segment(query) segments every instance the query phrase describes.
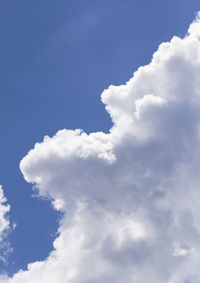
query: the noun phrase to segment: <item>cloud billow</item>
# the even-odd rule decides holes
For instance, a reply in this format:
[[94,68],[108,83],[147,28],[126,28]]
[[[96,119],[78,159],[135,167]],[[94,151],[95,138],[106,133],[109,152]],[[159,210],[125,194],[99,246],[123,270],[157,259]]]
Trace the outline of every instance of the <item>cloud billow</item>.
[[54,242],[54,249],[45,261],[30,263],[27,271],[20,271],[11,278],[2,277],[0,282],[11,283],[41,283],[45,282],[52,283],[114,283],[185,282],[200,282],[199,268],[200,256],[200,177],[199,173],[200,161],[200,19],[198,15],[196,20],[192,23],[185,38],[174,37],[170,42],[162,43],[154,54],[150,64],[139,68],[125,85],[110,87],[102,93],[102,100],[113,121],[113,126],[108,134],[101,132],[87,134],[80,130],[61,130],[53,138],[45,137],[43,143],[37,143],[34,149],[29,152],[19,164],[25,179],[37,186],[39,195],[51,196],[55,209],[65,212],[59,228],[59,236]]

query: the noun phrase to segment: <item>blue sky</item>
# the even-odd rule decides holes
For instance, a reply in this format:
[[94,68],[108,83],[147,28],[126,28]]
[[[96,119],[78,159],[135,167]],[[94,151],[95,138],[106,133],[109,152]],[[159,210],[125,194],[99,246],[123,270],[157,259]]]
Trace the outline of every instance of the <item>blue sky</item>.
[[81,128],[87,133],[99,131],[108,132],[112,124],[108,114],[100,100],[101,92],[111,84],[118,85],[125,83],[138,67],[149,63],[153,54],[161,42],[169,41],[174,35],[182,37],[186,34],[189,25],[193,20],[200,7],[199,1],[192,0],[188,1],[174,0],[165,1],[155,0],[109,0],[37,1],[9,1],[1,0],[0,5],[1,54],[0,115],[1,144],[0,151],[1,160],[0,181],[4,188],[4,192],[11,207],[10,217],[12,222],[18,223],[15,230],[9,237],[13,251],[8,258],[8,264],[0,264],[1,271],[6,271],[10,275],[21,269],[26,268],[27,263],[45,259],[52,249],[52,243],[55,238],[61,213],[54,210],[51,203],[41,198],[33,198],[32,185],[25,181],[19,168],[19,162],[36,143],[42,141],[44,135],[52,136],[60,129],[72,129]]

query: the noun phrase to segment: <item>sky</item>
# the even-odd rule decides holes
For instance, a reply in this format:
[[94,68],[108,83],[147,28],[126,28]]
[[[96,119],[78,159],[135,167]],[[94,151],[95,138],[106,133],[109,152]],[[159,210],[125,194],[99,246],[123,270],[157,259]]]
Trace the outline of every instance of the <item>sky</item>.
[[[198,99],[200,63],[199,58],[200,45],[198,41],[200,25],[192,25],[189,37],[185,37],[200,8],[199,1],[118,0],[28,1],[2,1],[0,5],[1,62],[0,109],[1,148],[0,193],[0,272],[2,283],[39,282],[102,283],[117,282],[150,282],[200,282],[197,271],[199,258],[198,201],[198,146],[199,116]],[[48,279],[49,270],[56,271]],[[26,270],[29,263],[28,271],[20,274],[19,270]],[[92,265],[92,271],[87,268]]]

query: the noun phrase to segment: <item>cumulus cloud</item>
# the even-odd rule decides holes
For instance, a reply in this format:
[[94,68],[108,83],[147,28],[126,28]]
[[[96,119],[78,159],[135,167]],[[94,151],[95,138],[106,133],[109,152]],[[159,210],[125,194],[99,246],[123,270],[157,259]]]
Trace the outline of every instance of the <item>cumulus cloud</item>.
[[6,239],[7,236],[10,232],[12,230],[8,214],[10,210],[10,205],[5,203],[8,201],[4,195],[4,194],[2,186],[0,184],[0,260],[6,263],[7,257],[8,255],[12,250],[10,246],[10,244]]
[[125,85],[111,86],[102,93],[102,100],[114,124],[108,135],[102,132],[87,134],[80,130],[61,130],[53,138],[45,137],[43,143],[39,143],[21,160],[20,167],[25,179],[34,184],[41,196],[51,196],[55,209],[65,212],[59,228],[59,236],[54,242],[54,249],[45,261],[30,263],[26,271],[20,271],[11,278],[2,277],[0,282],[11,283],[41,283],[45,282],[52,283],[130,283],[200,282],[199,264],[200,258],[200,93],[200,15],[196,20],[192,23],[185,38],[173,37],[171,41],[162,43],[154,54],[150,64],[139,68]]

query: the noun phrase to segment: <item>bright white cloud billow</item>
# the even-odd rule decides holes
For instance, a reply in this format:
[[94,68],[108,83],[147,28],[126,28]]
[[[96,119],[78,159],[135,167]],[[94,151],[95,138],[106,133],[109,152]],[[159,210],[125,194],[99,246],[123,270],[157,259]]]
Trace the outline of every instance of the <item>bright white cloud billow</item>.
[[102,95],[102,100],[113,121],[113,126],[109,134],[99,132],[88,135],[80,130],[61,130],[52,138],[46,137],[42,143],[38,143],[21,162],[20,167],[25,178],[29,182],[36,184],[40,195],[51,195],[55,207],[65,213],[59,228],[60,235],[54,242],[54,249],[45,261],[28,264],[28,271],[20,271],[11,278],[2,277],[1,282],[12,283],[128,283],[163,283],[200,282],[200,114],[200,21],[199,17],[190,27],[187,36],[183,39],[175,37],[169,42],[161,44],[149,65],[139,68],[125,86],[110,86]]

